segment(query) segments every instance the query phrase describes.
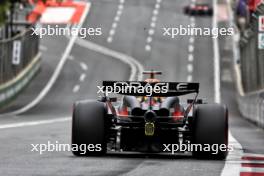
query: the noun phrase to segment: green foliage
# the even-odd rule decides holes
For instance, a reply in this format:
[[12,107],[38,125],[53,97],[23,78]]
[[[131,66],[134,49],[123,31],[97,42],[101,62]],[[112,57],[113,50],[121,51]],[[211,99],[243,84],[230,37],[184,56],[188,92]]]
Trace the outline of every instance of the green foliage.
[[1,0],[0,3],[0,27],[5,21],[6,15],[5,17],[6,11],[7,11],[9,7],[9,3],[8,0]]

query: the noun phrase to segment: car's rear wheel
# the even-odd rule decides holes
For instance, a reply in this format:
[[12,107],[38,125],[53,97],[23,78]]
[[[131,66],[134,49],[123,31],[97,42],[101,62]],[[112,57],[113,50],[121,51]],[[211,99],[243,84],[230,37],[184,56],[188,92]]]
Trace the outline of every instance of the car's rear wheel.
[[197,158],[223,159],[225,159],[227,155],[228,151],[228,112],[226,107],[218,104],[200,104],[202,105],[197,105],[194,111],[193,134],[193,144],[197,145],[202,146],[202,150],[198,149],[200,150],[193,151],[193,156]]
[[93,155],[102,155],[106,153],[106,121],[105,123],[106,111],[105,104],[101,102],[92,100],[87,100],[85,101],[81,101],[74,104],[73,114],[72,121],[72,150],[73,154],[77,156],[86,155],[86,156]]

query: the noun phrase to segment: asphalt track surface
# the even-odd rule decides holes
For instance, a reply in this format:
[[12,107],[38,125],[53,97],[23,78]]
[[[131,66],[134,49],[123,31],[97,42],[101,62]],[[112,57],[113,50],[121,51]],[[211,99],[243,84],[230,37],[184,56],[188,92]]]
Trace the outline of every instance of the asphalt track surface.
[[[193,23],[202,27],[212,27],[212,17],[195,17],[194,22],[190,17],[183,15],[182,8],[189,1],[175,0],[165,0],[161,1],[155,27],[155,31],[150,42],[151,50],[146,50],[147,40],[153,12],[156,2],[152,0],[126,0],[111,42],[107,41],[119,4],[118,0],[94,0],[88,16],[85,21],[84,27],[102,27],[104,35],[97,37],[88,37],[83,41],[90,41],[135,58],[147,69],[163,70],[162,80],[169,81],[196,81],[201,83],[201,97],[205,97],[208,102],[214,102],[214,85],[213,40],[209,37],[195,37],[193,44],[193,60],[189,61],[190,36],[182,36],[172,39],[162,36],[162,27],[177,27],[181,24],[186,25]],[[48,152],[41,154],[31,151],[31,144],[38,144],[58,141],[63,144],[70,144],[71,121],[67,121],[36,125],[1,129],[0,162],[0,175],[89,175],[108,176],[123,175],[131,176],[142,175],[201,175],[210,176],[221,175],[226,161],[208,160],[196,160],[187,154],[165,155],[159,154],[153,155],[120,153],[122,154],[109,154],[103,157],[74,157],[71,152]],[[18,116],[2,116],[0,120],[1,125],[7,124],[67,118],[71,116],[72,105],[75,100],[90,98],[97,98],[97,85],[100,85],[101,80],[128,80],[130,73],[130,69],[128,65],[112,57],[96,52],[76,43],[56,83],[47,95],[39,104],[29,111]],[[222,51],[226,43],[220,39],[220,50],[225,56],[225,60],[221,62],[221,71],[229,75],[221,75],[221,82],[222,102],[228,105],[230,113],[230,129],[233,135],[242,146],[246,153],[264,154],[264,131],[242,118],[237,109],[235,98],[235,91],[233,80],[223,78],[232,76],[231,56]],[[30,102],[46,84],[55,68],[68,41],[67,37],[45,37],[41,42],[43,57],[42,69],[40,73],[16,101],[7,107],[6,111],[16,110]]]

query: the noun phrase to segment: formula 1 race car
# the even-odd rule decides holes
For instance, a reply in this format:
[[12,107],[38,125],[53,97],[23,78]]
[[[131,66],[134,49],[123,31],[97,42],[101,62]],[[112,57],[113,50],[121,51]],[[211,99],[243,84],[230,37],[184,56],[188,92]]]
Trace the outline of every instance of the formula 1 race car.
[[193,5],[194,4],[186,6],[184,8],[184,14],[189,15],[193,15],[191,16],[198,15],[203,15],[212,16],[213,14],[213,8],[208,4],[195,4]]
[[[225,106],[218,104],[205,104],[202,100],[197,98],[199,91],[199,83],[173,82],[162,82],[154,77],[162,72],[157,71],[146,71],[143,73],[151,76],[144,81],[103,81],[102,87],[98,86],[100,90],[104,95],[98,100],[87,100],[79,101],[74,104],[72,122],[72,143],[80,147],[83,145],[100,145],[100,150],[92,150],[83,153],[79,150],[72,151],[74,155],[79,156],[83,155],[90,156],[98,156],[106,154],[107,151],[117,151],[121,152],[130,151],[134,151],[147,153],[170,152],[174,153],[179,152],[192,152],[193,156],[199,158],[205,158],[222,159],[226,158],[228,152],[227,148],[228,144],[228,112]],[[194,144],[196,148],[199,146],[199,150],[195,150],[189,151],[186,147],[184,151],[174,146],[179,145],[189,145]],[[187,103],[180,102],[180,96],[194,93],[195,97],[192,99],[187,99]],[[121,94],[121,100],[118,102],[116,97],[108,97],[110,92]],[[217,146],[216,145],[226,149],[215,152],[209,149]],[[203,149],[207,146],[207,150]]]

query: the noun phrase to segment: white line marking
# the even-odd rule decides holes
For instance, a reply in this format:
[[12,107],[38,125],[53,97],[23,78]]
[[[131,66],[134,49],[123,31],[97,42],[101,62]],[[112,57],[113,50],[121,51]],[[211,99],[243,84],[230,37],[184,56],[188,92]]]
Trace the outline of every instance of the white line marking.
[[77,93],[80,89],[80,85],[75,85],[72,91],[74,92],[72,93]]
[[114,40],[113,39],[112,37],[108,37],[107,40],[108,43],[110,43]]
[[[240,171],[241,172],[245,172],[258,173],[262,173],[264,176],[263,172],[264,174],[264,168],[258,168],[254,167],[256,168],[250,167],[242,167]],[[252,175],[254,175],[253,173]]]
[[[42,90],[38,96],[31,102],[25,106],[20,109],[17,110],[10,113],[4,114],[0,114],[4,116],[9,115],[17,115],[25,112],[36,106],[48,93],[51,89],[55,83],[59,76],[70,53],[75,42],[77,38],[77,35],[73,35],[70,40],[55,70],[50,79],[46,85]],[[77,25],[77,30],[79,31],[84,22],[85,19],[89,11],[91,5],[90,3],[86,3],[85,9],[83,14],[80,20],[80,25]]]
[[149,25],[153,28],[155,28],[156,24],[155,22],[151,22],[151,25]]
[[194,37],[192,35],[189,40],[189,43],[192,44],[194,43]]
[[188,50],[191,54],[194,50],[194,46],[193,45],[189,45]]
[[43,51],[47,51],[48,50],[46,46],[42,45],[41,46],[40,44],[39,49]]
[[151,20],[153,22],[155,22],[157,19],[156,15],[155,17],[154,15]]
[[232,146],[234,150],[229,152],[229,153],[226,159],[225,164],[225,165],[222,171],[221,176],[239,176],[240,170],[241,163],[235,164],[231,162],[235,161],[241,161],[241,157],[243,156],[243,150],[241,144],[234,138],[230,132],[229,133],[229,145],[233,145]]
[[118,23],[120,19],[120,17],[122,14],[124,7],[123,3],[125,2],[124,0],[120,0],[118,7],[118,9],[116,13],[116,16],[114,18],[114,23],[113,21],[112,26],[109,32],[109,35],[107,39],[107,42],[110,43],[113,41],[113,37],[115,34],[115,29],[116,29],[118,25],[117,21]]
[[159,9],[160,8],[160,4],[157,3],[155,6],[156,9]]
[[114,30],[117,26],[117,23],[115,21],[112,25],[112,27]]
[[149,33],[148,31],[149,35],[153,35],[155,31],[153,30],[155,29],[149,29]]
[[123,62],[129,65],[131,69],[131,74],[129,79],[130,81],[133,80],[137,79],[138,80],[142,80],[143,78],[142,72],[144,71],[144,68],[142,64],[132,57],[124,54],[99,45],[91,42],[90,41],[78,38],[76,41],[76,45],[77,44],[87,49],[88,49],[101,53],[105,55],[110,56],[115,59],[121,60]]
[[83,82],[85,80],[86,76],[86,74],[85,73],[81,74],[81,75],[79,79],[80,82]]
[[123,10],[124,7],[123,4],[119,4],[118,7],[119,10]]
[[115,30],[113,29],[111,29],[109,33],[110,36],[113,36],[115,34]]
[[194,58],[193,54],[189,54],[188,56],[188,60],[189,62],[193,62]]
[[157,3],[161,3],[163,1],[161,0],[157,0]]
[[245,159],[238,161],[229,161],[230,164],[264,164],[264,161],[262,160],[243,160]]
[[194,72],[193,71],[193,65],[192,64],[188,64],[187,67],[187,71],[190,73]]
[[264,157],[264,154],[256,154],[248,153],[244,153],[244,156],[259,157]]
[[[214,98],[216,103],[220,103],[221,101],[220,84],[220,62],[219,45],[218,38],[212,38],[213,40],[214,58],[214,90],[215,96]],[[213,20],[212,24],[213,28],[217,28],[218,27],[217,22],[217,13],[218,15],[217,8],[217,1],[215,0],[213,0],[214,6],[214,13]]]
[[34,126],[38,125],[51,124],[61,122],[66,122],[71,120],[71,118],[70,117],[67,117],[63,118],[58,118],[50,120],[43,120],[37,121],[27,122],[13,123],[0,125],[0,129],[4,129],[15,128],[19,127]]
[[152,37],[149,36],[146,41],[147,43],[151,43],[152,41]]
[[195,21],[195,18],[194,17],[190,17],[191,24],[192,23],[196,22]]
[[192,22],[191,25],[191,27],[195,27],[195,22]]
[[117,12],[117,16],[121,16],[122,12],[122,10],[118,10]]
[[68,56],[68,60],[72,60],[73,61],[74,60],[74,56],[70,55]]
[[158,15],[159,11],[156,9],[154,9],[153,12],[154,15]]
[[80,65],[83,70],[86,71],[88,68],[87,64],[83,62],[80,62]]
[[145,48],[146,51],[150,51],[151,50],[151,46],[150,45],[146,45]]
[[114,21],[118,22],[120,19],[119,15],[118,17],[117,15],[114,19]]
[[192,75],[188,75],[187,78],[187,82],[192,82]]

